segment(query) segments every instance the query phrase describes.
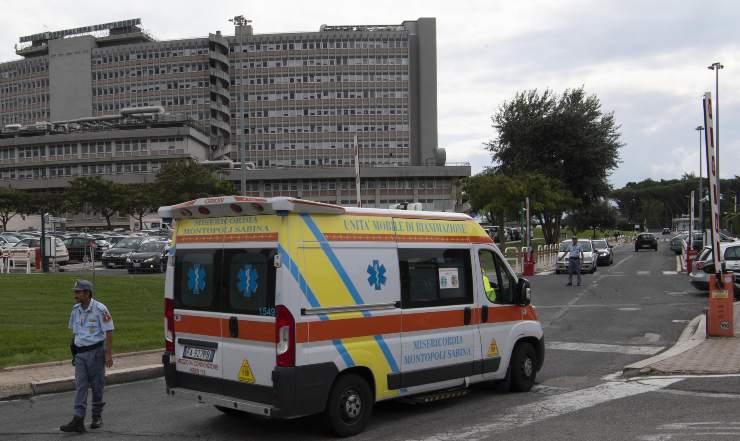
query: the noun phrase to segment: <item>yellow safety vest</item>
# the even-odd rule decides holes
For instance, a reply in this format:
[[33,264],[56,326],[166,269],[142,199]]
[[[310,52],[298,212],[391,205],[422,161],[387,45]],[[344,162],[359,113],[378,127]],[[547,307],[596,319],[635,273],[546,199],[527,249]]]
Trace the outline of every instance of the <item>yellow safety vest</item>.
[[496,301],[496,296],[495,291],[491,286],[489,278],[484,274],[483,273],[482,280],[483,278],[484,290],[486,295],[488,299],[492,302]]

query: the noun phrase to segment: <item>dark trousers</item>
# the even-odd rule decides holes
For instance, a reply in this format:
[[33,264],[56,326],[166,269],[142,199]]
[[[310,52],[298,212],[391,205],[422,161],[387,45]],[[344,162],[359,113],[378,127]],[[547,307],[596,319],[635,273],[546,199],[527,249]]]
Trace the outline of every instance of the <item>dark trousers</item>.
[[104,404],[102,400],[105,377],[105,348],[102,346],[93,350],[75,354],[75,382],[76,390],[74,410],[74,415],[84,418],[86,413],[88,388],[92,388],[92,416],[101,416]]
[[580,285],[581,283],[581,263],[580,259],[576,259],[570,258],[568,268],[569,272],[568,283],[572,285],[572,280],[573,274],[577,274],[577,284]]

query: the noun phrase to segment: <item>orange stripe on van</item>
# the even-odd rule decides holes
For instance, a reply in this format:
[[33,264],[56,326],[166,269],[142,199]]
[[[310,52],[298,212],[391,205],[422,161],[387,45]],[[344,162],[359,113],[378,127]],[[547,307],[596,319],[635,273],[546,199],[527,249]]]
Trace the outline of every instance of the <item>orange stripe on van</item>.
[[309,341],[319,341],[330,340],[340,338],[348,338],[396,333],[400,332],[402,315],[393,315],[389,316],[376,316],[345,319],[318,321],[307,323],[307,332],[297,332],[297,340],[300,344]]
[[[275,326],[274,322],[267,322],[244,320],[239,320],[238,323],[239,335],[238,339],[272,343],[276,343],[275,336]],[[229,319],[222,319],[222,323],[223,329],[228,330],[229,323]]]
[[[223,329],[224,336],[228,336],[229,331],[229,319],[216,317],[207,317],[186,315],[180,314],[180,320],[175,322],[175,333],[185,333],[215,337],[221,337]],[[243,340],[275,343],[275,329],[274,322],[267,322],[247,320],[238,320],[239,332],[239,339]]]
[[227,234],[205,235],[188,235],[178,236],[177,241],[179,243],[190,243],[213,242],[233,242],[250,241],[273,242],[278,240],[278,233],[262,233],[240,234]]
[[180,320],[175,320],[175,333],[179,332],[216,337],[221,337],[221,319],[216,317],[211,317],[193,316],[180,314]]
[[[314,342],[338,339],[406,332],[413,332],[458,327],[464,326],[464,309],[457,310],[400,314],[320,321],[300,322],[296,324],[296,343]],[[489,307],[489,315],[487,323],[481,323],[481,308],[472,308],[471,321],[469,326],[490,324],[524,320],[537,320],[537,314],[531,306],[524,307],[512,305],[511,306]]]

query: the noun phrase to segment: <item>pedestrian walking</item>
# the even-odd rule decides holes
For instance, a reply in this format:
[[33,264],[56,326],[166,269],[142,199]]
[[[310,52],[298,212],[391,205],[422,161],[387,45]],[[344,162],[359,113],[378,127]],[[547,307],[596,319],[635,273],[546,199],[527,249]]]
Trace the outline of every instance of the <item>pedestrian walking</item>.
[[569,273],[567,286],[572,286],[572,278],[575,273],[577,276],[577,285],[581,286],[581,263],[583,260],[583,249],[578,243],[578,239],[574,236],[572,239],[572,243],[567,246],[566,251],[568,258],[568,273]]
[[112,368],[112,335],[114,327],[112,318],[106,306],[93,298],[93,284],[85,280],[77,280],[73,289],[76,304],[72,309],[68,325],[74,336],[70,346],[73,356],[73,362],[75,369],[75,380],[76,392],[74,404],[74,416],[69,423],[61,426],[60,430],[66,432],[85,432],[84,420],[86,414],[88,386],[92,389],[92,416],[91,429],[96,429],[102,427],[103,393],[105,374],[105,367]]

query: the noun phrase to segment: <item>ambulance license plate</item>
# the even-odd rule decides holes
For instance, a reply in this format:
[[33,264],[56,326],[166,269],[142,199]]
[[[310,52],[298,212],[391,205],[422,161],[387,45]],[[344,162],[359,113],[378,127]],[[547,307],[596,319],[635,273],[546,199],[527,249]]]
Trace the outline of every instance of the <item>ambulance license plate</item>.
[[189,346],[184,346],[183,354],[183,358],[212,362],[215,354],[215,350],[211,349],[207,349]]

